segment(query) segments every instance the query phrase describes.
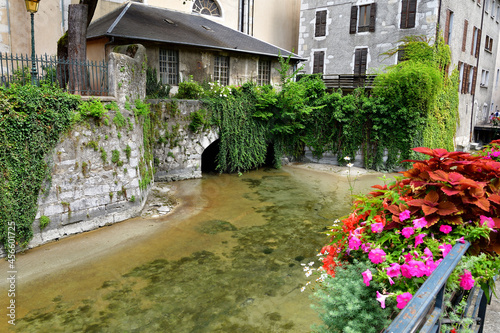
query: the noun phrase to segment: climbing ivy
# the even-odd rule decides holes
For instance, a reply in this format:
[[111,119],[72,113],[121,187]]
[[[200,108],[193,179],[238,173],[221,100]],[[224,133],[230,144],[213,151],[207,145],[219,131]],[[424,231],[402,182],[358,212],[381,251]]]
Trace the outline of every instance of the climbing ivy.
[[50,181],[49,156],[59,139],[60,135],[70,127],[76,110],[80,103],[80,97],[67,94],[56,88],[45,85],[38,87],[29,85],[23,86],[14,85],[9,88],[0,87],[0,241],[6,246],[8,238],[8,223],[13,221],[16,225],[15,241],[24,247],[33,236],[32,226],[37,210],[37,204],[39,193],[44,191],[43,183],[46,178]]

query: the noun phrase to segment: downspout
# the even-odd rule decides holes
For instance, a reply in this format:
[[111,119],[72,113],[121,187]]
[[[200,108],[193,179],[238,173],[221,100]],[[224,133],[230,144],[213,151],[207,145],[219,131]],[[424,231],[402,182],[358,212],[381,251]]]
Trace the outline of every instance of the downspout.
[[9,0],[7,0],[6,3],[7,21],[7,32],[9,40],[9,50],[12,54],[12,41],[11,30],[10,17],[10,13]]
[[251,36],[254,36],[254,23],[255,7],[255,0],[252,0],[252,18],[251,23],[252,21],[251,30]]
[[[469,139],[472,143],[474,136],[474,126],[473,128],[474,122],[474,110],[475,102],[474,104],[475,98],[475,88],[473,96],[472,94],[471,112],[470,133],[470,137]],[[483,29],[484,20],[485,8],[484,3],[483,2],[482,9],[482,13],[480,29],[481,33],[481,37],[482,39]],[[479,63],[481,51],[481,47],[479,47],[477,51],[478,51],[478,55],[476,63],[476,87],[477,85],[477,78],[479,67]],[[479,45],[481,45],[481,41],[479,39]]]

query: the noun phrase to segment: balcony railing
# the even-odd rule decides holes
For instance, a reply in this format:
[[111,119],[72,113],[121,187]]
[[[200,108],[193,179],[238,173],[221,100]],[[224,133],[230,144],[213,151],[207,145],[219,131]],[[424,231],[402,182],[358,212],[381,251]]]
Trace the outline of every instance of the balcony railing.
[[[441,332],[441,324],[454,324],[448,319],[440,317],[443,312],[445,307],[444,302],[444,294],[447,281],[453,271],[470,245],[467,241],[463,244],[457,242],[445,258],[431,275],[423,284],[401,312],[397,316],[386,330],[385,333],[404,333],[419,332],[423,333],[432,332]],[[470,290],[463,316],[474,319],[475,332],[482,333],[487,304],[487,298],[481,289],[475,287]]]
[[331,89],[335,89],[352,90],[359,87],[372,88],[374,80],[377,75],[363,75],[341,74],[324,74],[322,78],[327,88]]
[[0,85],[8,86],[14,83],[19,84],[27,84],[33,82],[57,84],[61,88],[70,93],[82,95],[97,96],[107,96],[109,92],[108,79],[108,66],[106,62],[84,61],[74,61],[46,55],[42,56],[36,56],[35,61],[37,72],[36,78],[32,78],[31,67],[32,69],[32,58],[26,55],[17,55],[5,53],[0,53]]

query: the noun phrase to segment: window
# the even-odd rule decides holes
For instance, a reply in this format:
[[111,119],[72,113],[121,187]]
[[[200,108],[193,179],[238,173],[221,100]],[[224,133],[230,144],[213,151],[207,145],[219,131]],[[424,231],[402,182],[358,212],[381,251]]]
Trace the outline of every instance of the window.
[[482,70],[481,77],[480,87],[488,87],[489,77],[489,71],[485,70]]
[[415,27],[416,15],[416,10],[417,0],[402,0],[401,22],[400,28],[403,29],[411,28]]
[[465,19],[464,24],[463,38],[462,45],[462,51],[465,52],[466,50],[467,33],[468,27],[468,21],[466,20]]
[[355,49],[354,73],[354,75],[364,75],[366,74],[367,60],[367,55],[368,49],[366,48],[362,48],[358,49]]
[[325,52],[323,51],[317,51],[315,52],[314,53],[313,65],[313,69],[312,73],[315,74],[323,74],[324,72],[324,60]]
[[471,55],[473,55],[477,58],[479,54],[480,43],[481,39],[481,30],[476,27],[474,27],[473,30],[473,38],[471,48]]
[[178,50],[159,49],[159,71],[161,80],[163,84],[177,85],[179,81],[179,63]]
[[257,84],[260,85],[265,85],[270,84],[271,63],[269,60],[259,60],[258,67],[258,73]]
[[403,46],[399,46],[398,48],[397,55],[397,63],[399,63],[406,60],[405,49]]
[[357,32],[367,32],[365,31],[373,32],[375,31],[376,9],[376,3],[360,6],[351,6],[350,30],[350,34],[354,34]]
[[453,23],[454,14],[452,11],[448,10],[447,9],[446,15],[446,19],[444,35],[446,45],[447,43],[448,45],[451,39]]
[[195,13],[212,16],[221,16],[220,8],[214,0],[195,0],[193,6],[192,12]]
[[326,25],[327,13],[326,9],[321,11],[317,11],[316,13],[315,32],[315,37],[327,36],[326,35]]
[[492,52],[493,46],[493,39],[487,35],[486,37],[485,46],[485,50],[489,52],[490,53]]
[[463,88],[464,70],[464,65],[463,63],[459,61],[458,65],[459,73],[459,84],[458,89],[459,87],[459,92],[462,92]]
[[500,74],[500,69],[497,69],[497,73],[496,78],[495,87],[498,87],[499,78]]
[[215,56],[214,67],[214,81],[218,81],[221,85],[225,85],[224,86],[229,84],[229,57],[227,56]]
[[460,70],[460,76],[461,80],[460,87],[460,92],[463,94],[475,94],[475,88],[477,73],[477,68],[467,64],[459,62],[459,68],[461,65],[463,69]]
[[484,7],[485,13],[489,13],[489,8],[490,0],[485,0],[484,5]]

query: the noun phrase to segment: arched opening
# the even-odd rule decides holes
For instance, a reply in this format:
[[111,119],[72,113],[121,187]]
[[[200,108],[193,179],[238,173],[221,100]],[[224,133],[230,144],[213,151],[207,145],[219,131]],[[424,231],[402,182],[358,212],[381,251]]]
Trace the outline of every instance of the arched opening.
[[201,169],[202,173],[213,173],[217,172],[216,168],[217,164],[216,159],[220,149],[219,147],[220,139],[217,139],[206,148],[203,152],[201,156]]

